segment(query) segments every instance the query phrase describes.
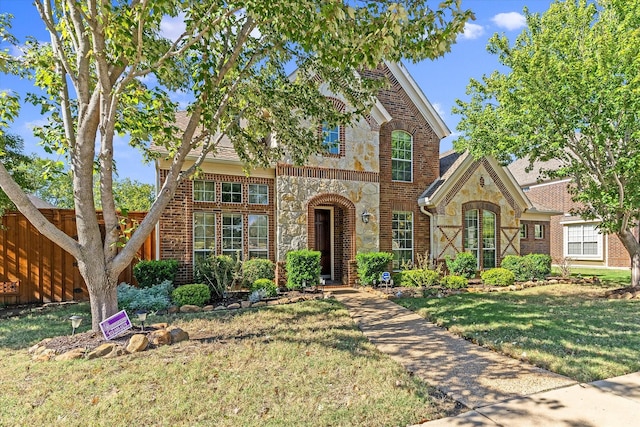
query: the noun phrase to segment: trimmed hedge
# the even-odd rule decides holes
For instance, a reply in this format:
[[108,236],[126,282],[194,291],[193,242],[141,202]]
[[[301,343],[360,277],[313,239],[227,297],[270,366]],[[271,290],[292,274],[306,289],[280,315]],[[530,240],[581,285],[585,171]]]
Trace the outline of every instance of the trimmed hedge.
[[161,283],[167,280],[173,283],[175,280],[179,265],[177,260],[141,260],[134,266],[133,271],[134,276],[140,288],[148,288]]
[[393,259],[393,255],[385,252],[370,252],[366,253],[358,253],[356,256],[358,277],[361,285],[369,285],[373,284],[374,280],[378,283],[380,282],[382,273],[388,270],[389,266]]
[[211,299],[211,294],[209,288],[206,284],[188,284],[177,287],[172,293],[172,298],[176,305],[193,305],[202,306]]
[[492,269],[486,270],[481,273],[481,277],[483,284],[487,285],[496,286],[509,286],[514,284],[515,280],[515,276],[513,272],[504,268],[494,268]]
[[243,275],[242,283],[243,287],[251,288],[255,281],[261,279],[268,279],[272,281],[275,279],[275,264],[268,259],[253,258],[242,263],[242,277]]
[[546,278],[551,272],[551,258],[549,255],[541,254],[527,254],[529,255],[521,256],[509,255],[504,258],[500,266],[513,272],[517,281],[524,281],[536,279],[541,280]]
[[421,269],[414,269],[410,270],[405,270],[394,275],[394,284],[403,287],[412,287],[433,286],[438,284],[440,277],[439,273],[435,270]]
[[466,288],[468,285],[468,279],[462,276],[456,275],[450,275],[440,278],[440,285],[448,289],[457,289]]
[[305,250],[289,251],[286,256],[287,270],[287,281],[286,285],[288,289],[295,290],[301,290],[305,285],[310,286],[316,285],[319,279],[321,268],[320,263],[321,253],[318,251]]
[[445,259],[446,264],[450,274],[462,276],[468,279],[476,277],[477,265],[477,261],[474,255],[469,252],[461,252],[456,254],[456,257],[453,259],[447,256]]
[[250,288],[251,291],[256,291],[262,289],[264,289],[267,297],[277,296],[278,290],[276,285],[273,280],[268,279],[264,278],[260,278],[253,282]]

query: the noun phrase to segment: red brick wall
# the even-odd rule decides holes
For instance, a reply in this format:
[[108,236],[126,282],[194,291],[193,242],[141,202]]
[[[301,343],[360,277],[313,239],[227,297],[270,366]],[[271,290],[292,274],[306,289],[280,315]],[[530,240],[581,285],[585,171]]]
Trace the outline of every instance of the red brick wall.
[[[275,261],[275,213],[274,180],[267,178],[253,178],[242,175],[223,175],[206,173],[201,175],[198,179],[216,182],[216,202],[194,202],[192,180],[187,180],[182,182],[177,189],[175,195],[163,214],[159,223],[160,259],[177,259],[180,263],[178,274],[175,282],[182,284],[191,282],[193,278],[193,213],[199,211],[216,213],[216,229],[217,253],[221,254],[222,213],[238,213],[243,214],[243,260],[248,258],[248,214],[263,214],[268,216],[269,224],[269,259]],[[242,183],[242,203],[221,203],[221,182]],[[248,203],[248,183],[264,184],[268,185],[269,205],[254,205]],[[160,180],[165,180],[167,171],[160,170]]]
[[[552,259],[555,259],[551,253],[551,239],[550,239],[552,232],[551,226],[549,221],[528,221],[522,220],[520,224],[526,226],[527,229],[526,238],[520,238],[520,255],[525,255],[533,253],[536,254],[548,254],[552,256]],[[540,224],[544,226],[544,239],[535,239],[534,228],[535,224]]]
[[[379,148],[380,170],[380,251],[392,252],[392,231],[391,227],[393,211],[409,211],[414,213],[413,235],[414,255],[426,253],[429,249],[429,218],[420,211],[417,200],[422,193],[439,175],[439,157],[440,139],[422,116],[398,82],[386,67],[372,72],[377,75],[386,75],[390,82],[389,87],[380,91],[378,98],[393,119],[380,128],[380,143]],[[413,182],[393,182],[391,178],[391,133],[395,130],[403,130],[413,135]]]

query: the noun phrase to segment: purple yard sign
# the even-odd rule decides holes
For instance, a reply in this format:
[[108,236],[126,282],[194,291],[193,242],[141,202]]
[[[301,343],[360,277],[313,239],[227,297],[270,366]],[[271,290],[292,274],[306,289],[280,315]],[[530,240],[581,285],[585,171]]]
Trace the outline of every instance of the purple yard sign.
[[110,340],[125,332],[127,330],[132,328],[132,325],[125,310],[123,310],[110,317],[100,323],[99,325],[101,329],[106,340]]

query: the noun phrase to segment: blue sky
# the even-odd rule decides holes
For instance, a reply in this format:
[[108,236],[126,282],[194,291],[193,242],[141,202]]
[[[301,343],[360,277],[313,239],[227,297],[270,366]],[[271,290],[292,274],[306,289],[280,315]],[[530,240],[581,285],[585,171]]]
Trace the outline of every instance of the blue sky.
[[[423,61],[417,64],[405,63],[408,69],[427,97],[441,115],[453,134],[442,142],[441,151],[449,150],[455,137],[458,118],[450,113],[456,99],[465,99],[466,86],[471,78],[478,79],[498,68],[497,58],[485,52],[487,41],[495,33],[505,33],[512,41],[521,32],[525,24],[522,11],[525,6],[532,12],[544,12],[553,1],[550,0],[462,0],[463,7],[473,9],[477,20],[467,23],[464,34],[460,35],[457,42],[444,57],[434,61]],[[0,13],[8,12],[14,15],[12,32],[22,43],[28,34],[40,40],[49,40],[44,27],[30,1],[24,0],[0,0]],[[147,183],[155,183],[153,164],[143,164],[141,154],[127,145],[126,139],[117,139],[114,149],[120,178],[128,177]],[[25,103],[19,117],[9,131],[22,136],[25,142],[25,151],[44,157],[45,153],[31,131],[31,126],[42,121],[39,110]],[[23,95],[31,89],[30,82],[0,74],[0,90],[11,89]],[[167,33],[173,30],[171,23],[167,23]]]

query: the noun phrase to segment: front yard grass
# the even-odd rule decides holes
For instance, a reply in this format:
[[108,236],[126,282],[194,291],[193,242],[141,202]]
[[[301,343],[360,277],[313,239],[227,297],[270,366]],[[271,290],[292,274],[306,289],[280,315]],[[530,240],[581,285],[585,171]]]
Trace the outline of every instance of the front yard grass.
[[[112,359],[80,360],[65,362],[33,362],[27,353],[27,347],[46,337],[71,333],[68,318],[71,314],[82,314],[88,319],[87,304],[62,307],[0,321],[0,425],[114,425],[192,426],[196,425],[241,426],[374,426],[407,425],[454,414],[459,410],[452,401],[442,398],[435,390],[409,374],[399,365],[378,351],[354,325],[345,308],[332,299],[230,313],[201,313],[170,318],[170,323],[190,332],[191,341]],[[166,320],[155,316],[147,324]]]
[[[631,281],[631,273],[630,269],[587,268],[583,267],[571,267],[571,277],[596,277],[602,282],[608,285],[624,287],[629,286]],[[559,274],[559,269],[553,267],[553,273]]]
[[397,302],[457,334],[492,349],[582,382],[587,382],[622,375],[640,370],[640,300],[608,300],[602,297],[610,286],[560,284],[526,289],[522,291],[499,293],[465,293],[442,298],[426,298],[402,299]]

